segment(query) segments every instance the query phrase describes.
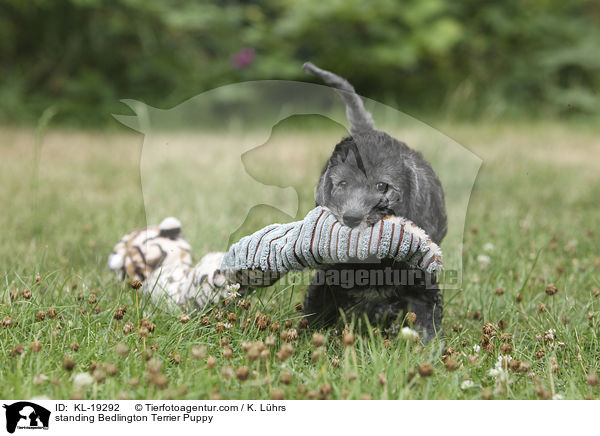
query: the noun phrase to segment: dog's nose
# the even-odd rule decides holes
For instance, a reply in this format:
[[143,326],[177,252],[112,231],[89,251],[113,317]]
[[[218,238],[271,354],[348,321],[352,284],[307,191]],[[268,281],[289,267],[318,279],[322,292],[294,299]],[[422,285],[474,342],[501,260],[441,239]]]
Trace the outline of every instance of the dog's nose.
[[359,225],[361,222],[363,218],[361,215],[357,215],[352,213],[347,213],[343,215],[343,223],[349,227],[353,228]]

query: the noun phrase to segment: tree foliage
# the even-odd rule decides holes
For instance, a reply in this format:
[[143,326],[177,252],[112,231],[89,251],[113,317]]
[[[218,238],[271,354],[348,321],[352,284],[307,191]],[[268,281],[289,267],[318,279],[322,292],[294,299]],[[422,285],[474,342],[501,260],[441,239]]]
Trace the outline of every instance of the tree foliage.
[[101,124],[110,119],[109,113],[123,111],[118,99],[133,98],[164,108],[216,86],[246,80],[269,79],[309,80],[299,67],[307,59],[350,78],[360,93],[409,111],[445,111],[459,116],[529,114],[600,114],[600,55],[600,8],[597,2],[585,0],[509,0],[501,2],[489,0],[375,0],[229,1],[145,0],[0,0],[0,122],[34,122],[48,106],[55,106],[59,121],[81,124]]

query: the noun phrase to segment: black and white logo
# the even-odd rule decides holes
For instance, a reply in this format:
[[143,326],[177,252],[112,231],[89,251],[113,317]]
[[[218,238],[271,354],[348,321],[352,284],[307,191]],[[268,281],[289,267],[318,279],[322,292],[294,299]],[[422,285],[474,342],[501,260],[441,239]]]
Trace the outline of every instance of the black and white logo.
[[6,417],[6,429],[10,434],[14,433],[16,429],[26,429],[30,430],[35,429],[48,429],[50,416],[51,412],[43,407],[31,402],[22,401],[8,405],[4,405]]

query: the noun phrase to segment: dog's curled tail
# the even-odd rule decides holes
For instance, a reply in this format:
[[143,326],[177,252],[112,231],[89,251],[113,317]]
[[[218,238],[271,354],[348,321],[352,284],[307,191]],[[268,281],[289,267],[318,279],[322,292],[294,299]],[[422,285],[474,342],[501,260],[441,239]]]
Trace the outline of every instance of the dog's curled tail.
[[355,134],[376,129],[371,114],[365,108],[362,99],[357,95],[353,86],[348,81],[337,75],[329,71],[321,69],[310,62],[303,63],[303,71],[308,74],[319,76],[324,81],[329,84],[334,86],[346,104],[346,114],[350,124],[350,133]]

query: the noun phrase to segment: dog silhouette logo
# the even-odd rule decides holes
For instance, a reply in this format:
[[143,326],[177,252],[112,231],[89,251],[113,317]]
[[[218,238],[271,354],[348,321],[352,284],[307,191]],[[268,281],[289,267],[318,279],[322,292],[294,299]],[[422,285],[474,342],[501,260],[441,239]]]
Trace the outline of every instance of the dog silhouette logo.
[[51,412],[43,407],[31,402],[21,401],[23,402],[17,402],[10,405],[4,405],[6,417],[6,428],[9,433],[14,433],[17,428],[22,429],[48,429],[50,416]]

